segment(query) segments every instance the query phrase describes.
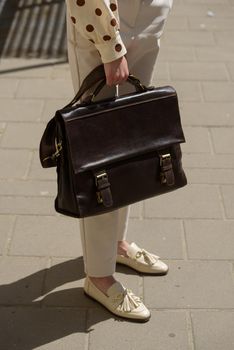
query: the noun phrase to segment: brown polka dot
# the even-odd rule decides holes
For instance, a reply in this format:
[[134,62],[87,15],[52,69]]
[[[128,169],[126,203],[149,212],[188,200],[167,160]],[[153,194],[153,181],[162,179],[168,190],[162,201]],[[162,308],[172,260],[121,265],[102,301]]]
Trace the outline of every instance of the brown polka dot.
[[121,44],[116,44],[115,46],[115,50],[118,52],[120,52],[122,48]]
[[95,43],[93,39],[89,39],[90,42]]
[[96,8],[95,11],[96,15],[101,16],[102,14],[102,12],[100,8]]
[[76,2],[78,6],[82,6],[85,5],[85,0],[77,0],[77,2]]
[[88,32],[92,32],[94,29],[94,27],[90,24],[89,23],[86,27],[86,29]]
[[117,24],[116,19],[113,18],[110,22],[112,26],[115,26]]
[[76,23],[76,18],[72,16],[71,15],[71,19],[74,24]]
[[110,9],[113,11],[115,11],[117,8],[116,4],[112,3],[110,5]]
[[104,35],[106,36],[103,36],[103,40],[106,41],[110,40],[112,38],[108,35]]

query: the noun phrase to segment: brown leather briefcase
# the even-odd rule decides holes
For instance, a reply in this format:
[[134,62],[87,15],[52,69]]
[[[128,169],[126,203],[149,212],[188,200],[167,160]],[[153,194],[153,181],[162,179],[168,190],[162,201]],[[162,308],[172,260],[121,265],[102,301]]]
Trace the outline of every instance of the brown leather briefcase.
[[[43,168],[55,166],[57,170],[58,192],[55,201],[55,207],[56,211],[65,215],[81,218],[106,213],[121,207],[183,187],[188,183],[182,166],[182,156],[180,144],[186,141],[182,129],[177,95],[175,89],[170,86],[156,87],[152,86],[146,87],[131,73],[126,81],[134,86],[136,91],[122,96],[105,99],[93,103],[93,99],[106,83],[104,68],[103,64],[94,69],[85,79],[74,99],[66,106],[56,111],[55,115],[49,122],[43,134],[40,144],[40,160]],[[85,92],[100,81],[93,93],[89,95],[82,102],[77,103]]]

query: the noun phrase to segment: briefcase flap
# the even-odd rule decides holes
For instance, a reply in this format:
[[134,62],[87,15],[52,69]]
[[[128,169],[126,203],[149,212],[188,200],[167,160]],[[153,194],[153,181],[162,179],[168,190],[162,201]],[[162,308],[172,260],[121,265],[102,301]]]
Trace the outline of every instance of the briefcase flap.
[[124,95],[108,102],[95,103],[84,107],[58,111],[58,119],[63,121],[66,132],[66,144],[72,163],[74,172],[77,173],[96,168],[103,167],[109,164],[156,150],[168,147],[173,144],[185,142],[185,138],[182,129],[177,96],[175,91],[172,87],[164,88],[156,88],[151,92]]

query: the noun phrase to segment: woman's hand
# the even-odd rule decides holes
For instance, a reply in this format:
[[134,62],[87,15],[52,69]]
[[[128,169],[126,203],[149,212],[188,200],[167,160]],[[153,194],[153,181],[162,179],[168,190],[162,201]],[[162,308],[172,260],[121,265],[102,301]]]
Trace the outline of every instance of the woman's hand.
[[121,84],[128,79],[129,73],[128,64],[126,59],[124,55],[118,59],[111,62],[105,63],[104,62],[104,67],[106,78],[106,84],[110,86],[120,84]]

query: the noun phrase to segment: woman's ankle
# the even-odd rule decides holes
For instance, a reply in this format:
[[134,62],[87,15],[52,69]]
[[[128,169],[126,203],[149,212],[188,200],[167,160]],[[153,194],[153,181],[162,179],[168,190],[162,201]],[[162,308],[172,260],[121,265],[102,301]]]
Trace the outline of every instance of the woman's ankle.
[[128,257],[127,252],[129,245],[129,243],[127,241],[123,240],[122,241],[118,241],[117,254],[121,255],[125,255],[123,256]]
[[113,275],[109,275],[109,276],[100,277],[96,277],[88,276],[93,284],[100,290],[106,294],[107,291],[116,281]]

